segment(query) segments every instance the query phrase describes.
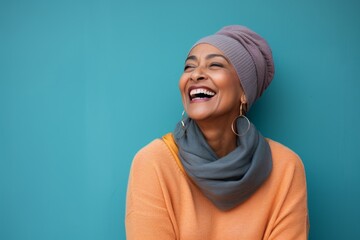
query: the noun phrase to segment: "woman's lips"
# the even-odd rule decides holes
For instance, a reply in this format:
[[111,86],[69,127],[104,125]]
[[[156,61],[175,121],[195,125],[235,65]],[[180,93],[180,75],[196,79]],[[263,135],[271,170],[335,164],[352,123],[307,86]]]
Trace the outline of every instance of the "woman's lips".
[[216,95],[216,92],[209,88],[205,87],[192,87],[190,88],[189,89],[189,97],[191,102],[201,102],[210,100],[212,97]]

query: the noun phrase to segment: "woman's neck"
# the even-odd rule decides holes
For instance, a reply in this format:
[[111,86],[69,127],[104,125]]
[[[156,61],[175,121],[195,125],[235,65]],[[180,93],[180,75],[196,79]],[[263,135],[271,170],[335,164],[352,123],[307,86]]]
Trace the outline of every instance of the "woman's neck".
[[206,122],[197,122],[197,124],[201,130],[207,142],[219,158],[225,156],[236,148],[236,135],[232,132],[231,127],[231,123],[223,124],[225,123],[218,123],[210,122],[212,123]]

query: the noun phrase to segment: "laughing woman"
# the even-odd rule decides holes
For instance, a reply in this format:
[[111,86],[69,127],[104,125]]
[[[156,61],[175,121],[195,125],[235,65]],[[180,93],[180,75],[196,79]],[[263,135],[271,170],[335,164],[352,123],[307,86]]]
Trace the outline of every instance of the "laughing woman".
[[306,183],[304,168],[300,158],[287,147],[268,138],[264,138],[246,116],[254,102],[259,98],[270,83],[274,74],[274,66],[271,51],[266,41],[252,30],[242,26],[227,26],[215,34],[201,39],[194,44],[186,59],[184,70],[179,82],[179,87],[185,111],[188,116],[179,122],[174,131],[152,142],[138,152],[133,161],[128,184],[126,218],[126,232],[128,240],[159,240],[182,239],[186,240],[267,239],[307,239],[309,225],[308,219]]

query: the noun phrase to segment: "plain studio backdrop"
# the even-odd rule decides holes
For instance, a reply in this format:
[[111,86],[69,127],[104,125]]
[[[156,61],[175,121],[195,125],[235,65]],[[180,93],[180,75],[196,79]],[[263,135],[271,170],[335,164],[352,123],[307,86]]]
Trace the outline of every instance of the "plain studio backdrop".
[[254,105],[249,117],[263,134],[288,146],[300,155],[306,168],[310,219],[311,223],[310,239],[360,239],[359,223],[360,209],[360,127],[360,83],[359,79],[360,53],[360,1],[309,0],[297,1],[282,0],[164,1],[142,1],[108,0],[76,1],[0,0],[0,240],[107,239],[125,239],[124,217],[127,180],[132,158],[142,146],[172,130],[181,117],[182,105],[177,85],[187,53],[192,44],[201,37],[212,34],[225,25],[240,24],[248,26],[266,38],[273,49],[276,71],[274,80],[259,102]]

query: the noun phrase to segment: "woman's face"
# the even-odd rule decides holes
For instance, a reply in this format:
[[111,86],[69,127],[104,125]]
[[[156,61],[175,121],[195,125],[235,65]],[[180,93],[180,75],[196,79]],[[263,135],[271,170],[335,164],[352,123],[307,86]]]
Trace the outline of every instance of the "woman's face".
[[183,104],[188,116],[196,121],[210,120],[215,119],[231,119],[231,122],[239,113],[240,99],[243,94],[240,83],[234,68],[219,49],[209,44],[199,44],[193,48],[186,59],[184,71],[179,82],[179,88],[181,93]]

